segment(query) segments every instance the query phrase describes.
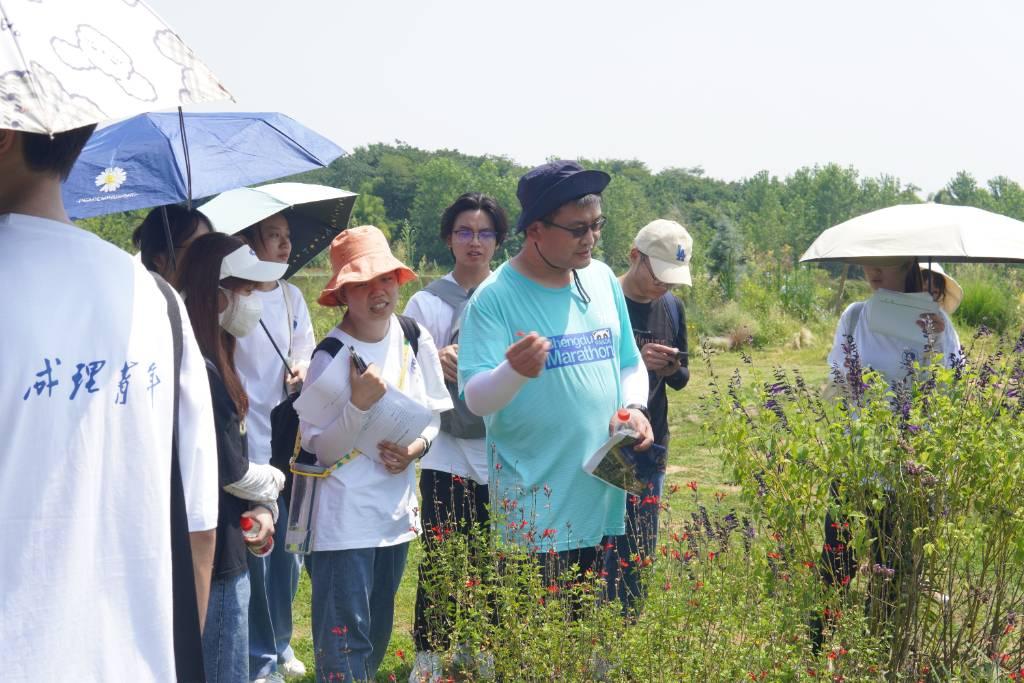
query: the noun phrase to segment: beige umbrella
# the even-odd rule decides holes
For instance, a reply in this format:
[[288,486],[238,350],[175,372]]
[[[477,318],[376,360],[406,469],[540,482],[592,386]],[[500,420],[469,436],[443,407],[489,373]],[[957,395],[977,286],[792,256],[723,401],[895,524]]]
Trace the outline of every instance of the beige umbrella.
[[801,261],[861,263],[896,257],[917,258],[922,261],[965,262],[1024,262],[1024,222],[972,207],[925,203],[889,207],[858,216],[826,230],[815,240],[802,257]]

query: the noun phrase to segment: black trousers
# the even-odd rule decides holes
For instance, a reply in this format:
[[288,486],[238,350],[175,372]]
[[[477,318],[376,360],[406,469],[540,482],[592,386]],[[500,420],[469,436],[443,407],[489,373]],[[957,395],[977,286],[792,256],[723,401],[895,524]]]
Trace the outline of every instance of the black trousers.
[[441,543],[452,534],[475,535],[479,542],[483,543],[489,534],[488,487],[466,478],[435,470],[423,469],[420,476],[421,512],[421,541],[424,552],[419,568],[419,578],[416,597],[413,636],[417,651],[445,651],[450,647],[451,613],[446,604],[454,605],[453,585],[447,586],[442,596],[430,574]]

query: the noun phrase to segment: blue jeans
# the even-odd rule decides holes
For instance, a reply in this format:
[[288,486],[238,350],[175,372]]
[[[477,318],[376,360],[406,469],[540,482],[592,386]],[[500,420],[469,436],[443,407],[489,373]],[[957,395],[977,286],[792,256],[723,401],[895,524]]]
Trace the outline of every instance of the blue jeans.
[[[648,462],[638,473],[638,478],[646,484],[647,492],[644,496],[627,495],[625,523],[626,533],[615,538],[615,552],[605,553],[605,564],[609,585],[609,596],[615,595],[622,603],[624,610],[628,612],[638,612],[644,595],[640,583],[640,575],[635,559],[638,555],[642,561],[646,558],[654,559],[656,553],[660,502],[665,474],[665,462]],[[629,565],[623,568],[619,560],[625,560]],[[664,443],[667,448],[667,438]]]
[[209,603],[202,639],[204,665],[207,683],[249,683],[248,656],[249,652],[248,633],[248,607],[250,596],[250,583],[247,571],[242,571],[234,576],[216,577],[211,582]]
[[253,679],[264,677],[277,670],[277,664],[294,658],[294,653],[290,645],[292,630],[292,602],[297,589],[301,567],[301,557],[285,551],[285,538],[288,521],[288,509],[283,500],[278,498],[279,517],[275,527],[275,545],[270,555],[262,558],[247,553],[250,579],[252,588],[249,606],[249,662],[250,674]]
[[312,632],[316,662],[316,681],[333,680],[332,676],[347,682],[373,680],[386,652],[391,636],[394,618],[395,598],[405,566],[409,542],[394,546],[333,551],[313,552],[310,566],[312,583]]

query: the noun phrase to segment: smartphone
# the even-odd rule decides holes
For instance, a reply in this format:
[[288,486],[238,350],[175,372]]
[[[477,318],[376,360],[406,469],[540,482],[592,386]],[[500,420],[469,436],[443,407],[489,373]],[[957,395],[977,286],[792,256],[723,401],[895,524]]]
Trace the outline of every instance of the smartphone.
[[354,363],[357,370],[360,374],[365,373],[367,369],[367,365],[364,361],[352,346],[349,346],[349,350]]
[[682,351],[676,351],[675,356],[675,360],[680,363],[688,357],[688,352]]

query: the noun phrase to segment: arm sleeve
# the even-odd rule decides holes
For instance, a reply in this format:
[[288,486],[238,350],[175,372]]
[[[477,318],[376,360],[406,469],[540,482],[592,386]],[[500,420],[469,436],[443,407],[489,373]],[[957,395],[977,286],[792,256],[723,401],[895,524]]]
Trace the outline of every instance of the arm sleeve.
[[179,459],[190,533],[216,528],[218,516],[218,456],[210,389],[205,362],[197,344],[187,312],[176,293],[181,318],[183,343],[178,408],[179,413],[178,440]]
[[292,297],[292,309],[294,317],[293,342],[291,357],[292,362],[301,366],[308,367],[315,345],[315,336],[308,307],[300,290],[289,283],[288,295]]
[[648,402],[649,388],[648,371],[640,363],[621,369],[620,373],[623,398],[622,405],[638,404],[646,406]]
[[675,347],[684,353],[679,371],[665,378],[666,384],[675,390],[679,390],[685,387],[688,383],[690,377],[690,373],[688,365],[688,337],[685,313],[685,309],[681,301],[677,297],[673,297],[673,305],[677,306],[680,321],[678,333],[675,338]]
[[[516,372],[506,359],[495,369],[478,373],[472,376],[465,386],[464,392],[466,404],[470,411],[479,416],[484,416],[492,414],[508,405],[529,378]],[[646,391],[642,403],[646,405]]]
[[239,498],[250,501],[263,503],[277,500],[285,481],[284,475],[281,471],[269,464],[262,465],[250,463],[244,475],[236,481],[227,484],[223,487],[226,492]]

